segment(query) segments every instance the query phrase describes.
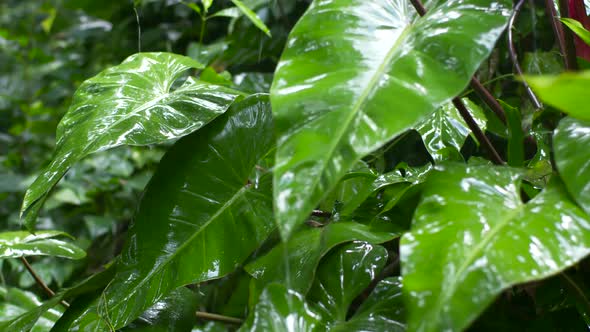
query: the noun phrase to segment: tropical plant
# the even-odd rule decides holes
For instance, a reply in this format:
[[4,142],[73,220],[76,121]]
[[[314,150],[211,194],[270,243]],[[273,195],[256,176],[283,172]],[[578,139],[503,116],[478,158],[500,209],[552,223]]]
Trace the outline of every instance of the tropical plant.
[[[54,155],[27,188],[19,215],[27,231],[0,232],[0,258],[18,258],[47,294],[43,303],[39,295],[10,285],[3,286],[0,326],[4,331],[218,331],[489,331],[582,331],[590,329],[590,105],[587,92],[590,80],[585,54],[588,16],[580,17],[581,0],[557,6],[549,0],[540,11],[533,2],[500,0],[375,0],[253,1],[206,1],[169,4],[199,18],[198,41],[188,44],[187,56],[170,52],[140,52],[80,83],[57,129]],[[118,235],[125,238],[114,258],[77,278],[54,294],[28,256],[53,256],[77,260],[95,254],[98,248],[56,238],[69,235],[38,223],[46,207],[60,194],[78,205],[93,199],[77,185],[59,187],[62,178],[75,184],[81,164],[96,159],[135,150],[145,161],[118,175],[127,178],[150,162],[158,165],[133,187],[143,192],[131,220]],[[89,237],[95,241],[106,222],[98,210],[86,216]],[[229,17],[229,29],[219,38],[209,37],[209,20]],[[246,30],[259,47],[257,59],[243,43]],[[140,9],[150,3],[134,2],[138,20]],[[529,50],[538,42],[548,48]]]

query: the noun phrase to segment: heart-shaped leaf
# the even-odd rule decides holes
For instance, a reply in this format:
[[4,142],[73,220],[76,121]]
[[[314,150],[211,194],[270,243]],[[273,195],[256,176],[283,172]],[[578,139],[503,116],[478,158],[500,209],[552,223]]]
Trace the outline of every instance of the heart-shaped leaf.
[[383,243],[397,237],[400,234],[392,230],[390,225],[376,223],[369,226],[353,222],[333,222],[322,228],[308,228],[295,233],[291,239],[278,245],[264,256],[249,264],[244,268],[255,278],[254,284],[259,292],[271,283],[278,282],[286,285],[292,290],[305,295],[312,284],[316,268],[321,258],[330,250],[339,244],[352,241],[363,241],[373,244]]
[[[453,104],[449,102],[440,107],[429,117],[421,121],[415,128],[422,136],[425,146],[435,161],[439,162],[443,160],[453,159],[452,157],[459,154],[462,147],[471,131]],[[462,101],[475,121],[482,130],[485,130],[486,124],[486,119],[485,115],[481,109],[467,98],[463,98]],[[448,149],[453,149],[454,153],[449,156]]]
[[471,166],[460,164],[451,164],[431,173],[425,185],[422,200],[415,213],[412,230],[403,236],[400,245],[404,291],[407,296],[409,318],[408,325],[411,331],[458,331],[467,327],[494,299],[501,291],[514,284],[541,279],[559,272],[575,263],[590,253],[590,217],[571,201],[558,179],[550,183],[546,189],[526,204],[522,203],[519,190],[520,175],[514,170],[505,167]]
[[571,118],[564,118],[559,124],[554,136],[554,147],[556,164],[562,178],[568,190],[573,197],[586,212],[590,215],[590,121],[582,121]]
[[57,146],[52,160],[26,192],[21,211],[27,227],[33,229],[38,212],[51,189],[74,163],[89,154],[122,145],[145,145],[159,143],[184,136],[200,128],[224,112],[241,95],[238,91],[197,81],[190,76],[181,86],[177,82],[188,69],[204,67],[188,57],[167,53],[139,53],[128,58],[119,65],[109,68],[81,84],[73,98],[72,105],[57,127]]
[[316,279],[308,295],[308,301],[316,304],[324,319],[330,321],[330,324],[338,324],[346,321],[348,310],[353,300],[362,292],[384,267],[387,260],[387,250],[381,246],[374,246],[365,242],[353,242],[337,248],[323,258],[316,272]]
[[512,5],[511,1],[464,0],[436,1],[423,18],[418,17],[408,0],[315,0],[291,32],[286,48],[278,65],[271,90],[271,98],[278,136],[276,159],[274,197],[277,220],[283,238],[288,238],[297,224],[301,223],[348,170],[361,158],[412,126],[463,90],[483,59],[488,55],[505,27]]
[[8,232],[0,233],[0,258],[15,258],[25,256],[37,256],[41,255],[48,256],[54,256],[72,259],[80,259],[86,256],[85,251],[72,243],[61,240],[55,239],[55,237],[64,236],[69,236],[68,234],[57,231],[40,231],[34,234],[24,231],[16,231],[14,232]]
[[116,328],[123,327],[168,293],[183,285],[219,278],[231,272],[256,249],[275,227],[272,212],[271,175],[267,174],[258,179],[250,179],[258,161],[271,151],[274,144],[272,117],[267,95],[254,95],[232,106],[230,111],[199,132],[181,139],[167,152],[147,188],[133,222],[129,229],[127,242],[117,266],[117,275],[102,295],[98,311]]

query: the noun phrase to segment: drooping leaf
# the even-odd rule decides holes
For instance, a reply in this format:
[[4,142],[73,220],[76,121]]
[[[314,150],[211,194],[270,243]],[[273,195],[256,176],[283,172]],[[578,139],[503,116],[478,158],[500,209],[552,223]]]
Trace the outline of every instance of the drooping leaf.
[[16,231],[14,232],[8,232],[0,233],[0,258],[15,258],[25,256],[54,256],[72,259],[83,259],[86,255],[85,251],[72,243],[57,239],[54,237],[66,236],[70,236],[64,232],[54,231],[40,231],[34,234],[24,231]]
[[[20,316],[25,314],[30,310],[35,310],[36,307],[42,304],[41,299],[35,294],[15,288],[8,288],[0,287],[0,328],[4,322],[12,320]],[[41,332],[48,331],[55,322],[62,315],[62,308],[57,307],[43,313],[34,324],[31,329],[32,332]]]
[[578,21],[574,19],[570,18],[560,18],[561,21],[572,31],[582,40],[588,45],[590,45],[590,31],[586,30],[582,24]]
[[576,118],[583,120],[590,120],[590,104],[588,101],[588,86],[590,86],[590,71],[584,71],[582,72],[567,72],[557,75],[529,76],[524,77],[527,82],[542,101]]
[[325,327],[320,314],[313,308],[308,305],[302,295],[279,284],[271,284],[265,289],[260,298],[258,303],[244,324],[239,330],[240,332],[251,331],[295,332],[304,331],[325,331]]
[[190,77],[180,86],[177,81],[188,69],[195,68],[204,68],[201,64],[187,57],[168,53],[139,53],[128,58],[119,65],[105,70],[82,84],[75,93],[71,106],[57,128],[57,146],[51,162],[45,167],[26,193],[21,211],[28,228],[33,229],[37,214],[49,191],[75,162],[92,153],[122,145],[145,145],[159,143],[184,136],[200,128],[224,112],[241,95],[238,91],[197,81]]
[[323,258],[316,273],[316,278],[308,296],[308,301],[315,304],[325,320],[331,325],[345,322],[349,308],[353,300],[362,292],[384,267],[387,260],[387,250],[381,246],[374,246],[365,242],[354,242],[337,248]]
[[330,250],[339,244],[352,241],[363,241],[373,244],[383,243],[400,235],[394,231],[395,226],[384,223],[376,223],[369,226],[353,222],[339,221],[341,222],[333,222],[322,228],[306,228],[296,233],[289,241],[279,244],[268,253],[245,267],[246,271],[255,278],[254,284],[259,292],[270,283],[277,282],[284,284],[290,289],[302,294],[306,294],[312,284],[316,268],[321,258]]
[[402,297],[402,284],[399,277],[393,278],[387,278],[379,282],[366,300],[365,299],[353,316],[348,321],[337,324],[331,330],[331,332],[342,331],[342,332],[353,331],[381,331],[406,332],[405,317],[405,309]]
[[288,238],[297,224],[301,223],[344,174],[363,156],[378,148],[397,135],[410,128],[464,89],[480,63],[490,52],[505,26],[512,5],[510,1],[501,0],[492,2],[481,0],[458,0],[439,2],[420,19],[408,0],[319,0],[313,2],[291,33],[286,48],[278,65],[271,90],[271,98],[278,136],[278,147],[276,157],[274,202],[282,237]]
[[468,326],[494,299],[502,290],[514,284],[541,279],[554,274],[575,263],[590,253],[590,218],[570,200],[561,183],[556,179],[542,192],[525,205],[520,198],[518,172],[505,167],[469,166],[458,164],[450,164],[430,174],[423,192],[423,198],[415,213],[412,230],[403,236],[400,245],[404,291],[407,295],[409,329],[413,331],[426,331],[461,330]]
[[582,121],[571,118],[566,118],[561,120],[555,132],[554,141],[554,145],[555,161],[560,174],[569,192],[582,208],[590,215],[590,121]]
[[166,154],[146,190],[128,234],[128,238],[120,260],[117,265],[117,274],[102,296],[98,308],[101,316],[107,318],[115,328],[123,327],[164,296],[180,286],[219,278],[231,272],[261,244],[275,227],[272,214],[271,177],[269,173],[258,179],[249,179],[259,160],[269,153],[274,143],[271,111],[267,95],[254,95],[232,106],[231,110],[206,128],[177,142]]
[[[422,136],[424,143],[434,160],[438,162],[451,159],[456,155],[460,155],[460,151],[467,137],[471,131],[453,104],[450,102],[441,106],[430,116],[421,121],[415,128]],[[486,123],[486,117],[482,110],[475,104],[465,97],[462,101],[471,115],[481,129],[485,131]],[[453,148],[454,154],[447,151]]]
[[254,25],[262,31],[268,36],[271,37],[271,34],[269,29],[259,17],[249,8],[241,1],[239,0],[231,0],[234,5],[251,21]]

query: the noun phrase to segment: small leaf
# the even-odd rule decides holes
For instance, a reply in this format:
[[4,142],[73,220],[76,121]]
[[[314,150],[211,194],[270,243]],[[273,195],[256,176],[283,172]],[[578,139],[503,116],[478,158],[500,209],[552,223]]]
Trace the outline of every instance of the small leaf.
[[467,327],[494,299],[501,291],[515,284],[541,279],[557,273],[574,264],[590,253],[590,217],[571,201],[558,179],[550,183],[546,189],[526,204],[521,203],[519,188],[520,176],[515,170],[504,167],[475,166],[471,167],[461,164],[450,164],[431,173],[425,185],[421,202],[415,212],[412,230],[403,236],[400,245],[401,266],[409,313],[408,328],[413,331],[459,331]]
[[582,40],[588,45],[590,45],[590,31],[586,30],[582,24],[578,21],[574,19],[570,18],[560,18],[561,21],[571,30]]
[[391,225],[375,223],[369,226],[353,222],[333,222],[322,228],[306,228],[294,234],[293,238],[286,242],[281,243],[271,250],[268,254],[245,266],[245,270],[255,278],[254,283],[258,292],[272,282],[277,282],[288,285],[290,289],[305,295],[312,284],[315,271],[321,258],[334,247],[339,244],[354,241],[363,241],[373,244],[382,243],[398,237],[399,233],[391,231]]
[[555,132],[554,139],[554,145],[555,161],[560,174],[569,192],[582,208],[590,215],[590,121],[582,121],[571,118],[566,118],[561,120]]
[[210,15],[209,18],[218,17],[238,18],[241,14],[241,11],[236,7],[232,7],[230,8],[226,8],[216,12],[215,13]]
[[[458,154],[471,131],[451,101],[438,108],[431,116],[426,118],[417,125],[415,129],[421,134],[426,147],[435,161],[439,162],[444,160],[448,160],[448,153],[444,153],[445,149],[452,148],[456,150]],[[461,99],[471,115],[482,130],[486,129],[486,118],[481,108],[466,98]]]
[[0,233],[0,258],[16,258],[24,256],[53,256],[74,259],[83,259],[86,255],[85,251],[74,244],[53,238],[60,236],[70,236],[64,232],[54,231],[40,231],[34,234],[24,231],[18,231],[14,232],[8,232]]
[[362,292],[384,267],[387,260],[387,250],[381,246],[374,246],[365,242],[355,242],[336,248],[323,258],[316,273],[316,278],[308,296],[308,301],[314,303],[322,313],[323,318],[333,324],[345,322],[349,308],[353,300]]
[[506,115],[508,131],[508,149],[507,153],[508,159],[508,163],[510,166],[519,167],[524,165],[524,132],[522,126],[522,118],[520,110],[500,101],[502,106],[505,111]]
[[583,71],[581,72],[567,72],[557,75],[529,76],[524,75],[524,78],[534,91],[544,103],[548,104],[576,118],[583,120],[590,120],[590,104],[588,101],[588,86],[590,86],[590,71]]
[[245,323],[239,330],[240,332],[251,331],[295,332],[306,331],[324,331],[325,327],[320,314],[306,303],[302,295],[279,284],[270,284],[264,291],[260,297],[259,301]]
[[274,141],[270,104],[266,95],[254,95],[232,106],[230,111],[199,132],[181,139],[166,153],[146,190],[128,233],[128,238],[117,266],[117,274],[101,297],[98,306],[98,313],[116,328],[121,328],[137,317],[145,310],[173,290],[181,286],[219,278],[235,270],[268,236],[275,227],[272,214],[271,177],[268,173],[258,178],[250,178],[259,161],[271,151]]
[[201,2],[202,2],[205,13],[207,13],[209,9],[213,3],[214,0],[201,0]]
[[37,215],[50,190],[73,164],[89,154],[122,145],[146,145],[159,143],[184,136],[200,128],[224,112],[241,94],[234,90],[197,81],[190,77],[181,85],[174,89],[182,75],[191,68],[204,68],[201,64],[187,57],[168,53],[139,53],[128,58],[119,65],[105,70],[82,84],[75,93],[71,106],[57,128],[57,146],[52,160],[26,192],[21,211],[27,227],[33,229]]
[[487,0],[434,1],[425,17],[419,17],[408,0],[324,0],[313,2],[291,32],[285,50],[277,67],[271,91],[271,100],[278,135],[274,187],[275,212],[282,238],[287,239],[295,229],[336,185],[341,178],[359,159],[382,146],[396,136],[411,128],[464,89],[482,61],[489,55],[508,20],[512,2],[505,0],[494,1],[492,7]]
[[239,0],[231,0],[234,5],[251,21],[254,25],[262,31],[268,36],[271,37],[271,34],[269,29],[259,17],[249,8],[241,1]]

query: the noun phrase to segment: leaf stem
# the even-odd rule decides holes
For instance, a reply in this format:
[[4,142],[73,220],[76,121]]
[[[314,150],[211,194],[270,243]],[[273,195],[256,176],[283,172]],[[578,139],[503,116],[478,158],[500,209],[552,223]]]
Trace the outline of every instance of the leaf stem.
[[[511,59],[513,63],[514,68],[519,76],[523,76],[523,72],[520,66],[516,50],[514,46],[513,35],[513,30],[514,24],[521,10],[525,0],[519,0],[514,7],[514,11],[509,21],[508,28],[507,38],[508,42],[508,48]],[[522,79],[522,83],[533,105],[537,110],[542,108],[542,105],[526,81]]]
[[[489,140],[475,121],[463,103],[459,98],[454,98],[452,102],[458,110],[460,114],[476,137],[480,144],[484,146],[495,164],[504,164],[504,162]],[[500,118],[506,124],[506,120],[505,113],[502,107],[476,78],[472,76],[471,80],[472,88],[486,97],[484,100]],[[426,14],[426,9],[420,0],[410,0],[415,9],[421,17]]]
[[199,311],[195,312],[195,314],[198,318],[206,320],[216,321],[233,324],[237,324],[239,325],[243,323],[244,322],[243,320],[238,318],[221,315],[207,312]]
[[[23,264],[33,278],[36,282],[50,297],[54,297],[55,296],[55,292],[49,288],[35,271],[28,261],[24,256],[21,256],[20,259]],[[70,306],[66,301],[62,300],[60,302],[63,306],[67,308]]]
[[[549,16],[551,25],[558,43],[560,51],[564,58],[564,62],[566,70],[571,71],[576,70],[577,66],[575,56],[575,50],[572,58],[571,51],[573,47],[573,41],[569,48],[568,45],[565,32],[561,23],[559,20],[559,15],[556,10],[554,3],[554,0],[545,0],[545,6],[548,17]],[[567,5],[562,5],[560,0],[560,8],[563,17],[563,9],[567,10]]]
[[584,292],[580,287],[573,279],[568,276],[566,272],[561,272],[560,274],[564,280],[568,283],[570,287],[584,304],[588,313],[590,314],[590,301],[586,296]]
[[199,43],[201,46],[202,47],[204,37],[204,33],[206,24],[206,20],[207,20],[206,16],[202,15],[201,18],[201,25],[199,39]]

